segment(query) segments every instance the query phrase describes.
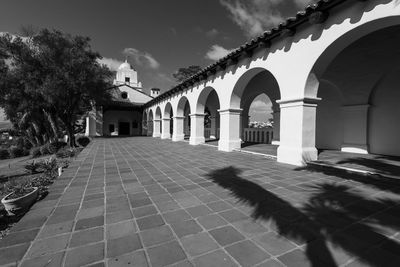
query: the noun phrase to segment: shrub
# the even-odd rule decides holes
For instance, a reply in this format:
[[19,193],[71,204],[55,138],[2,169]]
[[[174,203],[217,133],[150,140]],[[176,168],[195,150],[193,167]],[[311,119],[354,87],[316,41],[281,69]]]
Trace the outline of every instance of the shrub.
[[9,153],[11,158],[15,158],[20,157],[24,155],[24,152],[22,148],[14,146],[11,146],[9,149]]
[[0,149],[0,160],[3,159],[8,159],[10,156],[9,151],[6,149]]
[[47,144],[43,145],[40,147],[41,156],[42,155],[46,155],[50,154],[49,147],[49,145]]
[[29,150],[33,147],[32,143],[30,142],[26,139],[24,139],[24,141],[23,145],[24,149]]
[[24,167],[27,171],[28,172],[32,174],[38,173],[38,170],[41,166],[41,164],[34,161],[33,161],[30,163],[25,165]]
[[44,160],[39,163],[40,169],[42,169],[45,175],[52,177],[55,177],[57,174],[58,166],[57,161],[55,158],[51,157],[48,159]]
[[31,149],[30,153],[32,157],[37,158],[35,157],[40,157],[42,155],[41,152],[40,147],[35,147]]
[[12,193],[8,198],[10,199],[20,197],[32,191],[32,186],[33,186],[30,180],[26,179],[17,180],[13,179],[5,183],[3,187],[3,191],[5,194]]
[[60,149],[56,154],[57,157],[60,158],[64,158],[73,157],[77,155],[79,153],[80,149],[76,148],[62,148],[64,149]]
[[49,150],[51,154],[53,154],[57,152],[59,150],[67,145],[67,143],[60,141],[55,141],[57,142],[53,142],[48,145]]
[[81,136],[77,138],[77,141],[78,145],[85,147],[90,143],[90,138],[86,136]]

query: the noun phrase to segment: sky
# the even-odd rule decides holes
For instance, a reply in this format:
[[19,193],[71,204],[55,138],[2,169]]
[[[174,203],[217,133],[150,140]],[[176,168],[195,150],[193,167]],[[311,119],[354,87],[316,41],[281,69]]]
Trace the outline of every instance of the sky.
[[[111,69],[115,69],[127,58],[132,65],[138,72],[138,77],[146,91],[153,87],[159,87],[162,92],[171,88],[175,83],[172,74],[179,68],[194,65],[205,67],[222,57],[245,42],[278,24],[286,17],[294,16],[297,11],[303,9],[311,0],[106,0],[5,0],[0,2],[0,32],[6,32],[18,34],[23,26],[31,25],[35,27],[61,30],[68,33],[89,36],[93,50],[98,51],[103,57],[101,62],[108,65]],[[251,117],[265,121],[261,111]],[[256,105],[257,111],[266,110],[266,105]]]

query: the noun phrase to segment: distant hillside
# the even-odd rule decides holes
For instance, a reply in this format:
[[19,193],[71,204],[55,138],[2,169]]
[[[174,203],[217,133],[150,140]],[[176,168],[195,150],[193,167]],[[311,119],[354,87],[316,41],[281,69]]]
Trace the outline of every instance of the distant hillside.
[[11,122],[7,121],[0,121],[0,130],[3,129],[8,129],[12,127],[12,126]]

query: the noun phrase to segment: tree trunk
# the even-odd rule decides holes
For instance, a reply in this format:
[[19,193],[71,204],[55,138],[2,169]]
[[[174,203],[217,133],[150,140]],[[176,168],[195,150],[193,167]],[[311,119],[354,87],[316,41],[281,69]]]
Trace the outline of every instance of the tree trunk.
[[71,148],[76,147],[75,138],[73,129],[73,125],[68,124],[66,127],[67,132],[69,139],[69,145]]
[[53,133],[53,137],[51,139],[55,140],[55,142],[58,136],[58,130],[54,119],[52,115],[48,112],[43,109],[43,111],[51,127]]

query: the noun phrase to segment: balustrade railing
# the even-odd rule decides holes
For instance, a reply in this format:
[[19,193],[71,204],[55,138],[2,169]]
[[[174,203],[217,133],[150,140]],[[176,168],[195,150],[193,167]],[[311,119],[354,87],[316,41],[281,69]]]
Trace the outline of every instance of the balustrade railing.
[[243,134],[243,141],[247,142],[262,143],[271,144],[273,137],[273,128],[245,128]]

